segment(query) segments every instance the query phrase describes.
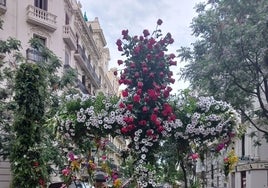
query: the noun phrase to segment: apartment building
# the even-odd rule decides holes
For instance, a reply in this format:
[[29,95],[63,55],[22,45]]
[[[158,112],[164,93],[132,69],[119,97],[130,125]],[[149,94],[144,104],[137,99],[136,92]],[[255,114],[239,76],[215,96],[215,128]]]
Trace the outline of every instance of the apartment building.
[[208,152],[205,161],[204,166],[200,166],[197,168],[200,175],[203,180],[203,187],[210,188],[247,188],[268,187],[268,145],[263,133],[259,132],[256,128],[252,126],[248,126],[245,133],[241,138],[236,140],[233,147],[239,160],[234,169],[226,178],[223,170],[224,157],[228,156],[227,155],[228,151],[224,150],[221,155],[215,157],[213,152]]
[[[43,44],[56,54],[61,60],[63,65],[59,73],[65,68],[71,67],[77,70],[78,74],[77,86],[82,93],[93,95],[100,91],[112,95],[118,95],[118,90],[119,86],[116,77],[112,74],[113,70],[109,70],[110,55],[109,50],[106,46],[106,41],[98,19],[97,17],[92,21],[87,21],[84,17],[81,11],[82,6],[79,1],[75,0],[0,0],[0,17],[3,22],[2,30],[0,30],[0,40],[5,40],[10,37],[16,38],[21,41],[22,48],[21,52],[23,56],[32,61],[38,61],[40,57],[37,51],[31,48],[28,42],[33,37],[39,38]],[[0,187],[5,188],[9,187],[10,177],[10,163],[0,160]],[[5,54],[1,54],[1,58],[9,58]]]

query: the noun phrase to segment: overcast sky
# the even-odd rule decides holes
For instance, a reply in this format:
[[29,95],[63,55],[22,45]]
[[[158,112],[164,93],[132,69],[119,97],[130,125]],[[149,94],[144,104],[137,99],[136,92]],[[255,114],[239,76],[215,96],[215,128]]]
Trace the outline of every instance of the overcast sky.
[[[89,21],[94,20],[95,17],[98,17],[101,26],[110,52],[111,59],[109,68],[117,66],[117,60],[121,58],[115,43],[117,39],[121,38],[121,31],[124,29],[128,29],[130,35],[141,35],[144,28],[152,31],[155,29],[157,20],[162,18],[163,22],[161,26],[162,34],[171,33],[175,41],[170,47],[168,53],[176,53],[176,50],[180,48],[180,46],[189,46],[195,40],[191,35],[191,29],[189,28],[192,18],[196,15],[194,8],[197,3],[203,0],[81,0],[83,14],[85,11]],[[188,85],[182,82],[178,83],[177,80],[173,86],[174,91],[185,87]],[[175,74],[179,71],[180,67],[185,64],[178,61],[178,66],[176,71],[173,70]]]

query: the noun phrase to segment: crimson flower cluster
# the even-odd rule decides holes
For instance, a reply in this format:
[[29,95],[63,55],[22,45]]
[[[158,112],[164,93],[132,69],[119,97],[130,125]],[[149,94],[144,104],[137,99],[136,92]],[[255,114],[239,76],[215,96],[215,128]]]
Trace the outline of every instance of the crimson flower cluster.
[[[167,47],[174,42],[174,40],[169,32],[164,37],[158,27],[162,24],[162,20],[157,20],[157,28],[151,33],[145,28],[140,36],[130,36],[128,30],[122,30],[122,39],[118,39],[116,43],[119,51],[127,58],[124,60],[118,60],[118,65],[122,65],[125,67],[121,70],[120,75],[119,84],[123,84],[127,87],[122,92],[122,100],[118,107],[126,111],[125,112],[121,129],[122,134],[131,138],[131,142],[130,147],[135,150],[140,166],[153,160],[154,150],[158,145],[161,138],[169,135],[172,130],[171,121],[174,124],[176,117],[173,112],[172,107],[168,104],[167,100],[172,89],[169,85],[174,83],[173,73],[170,69],[170,66],[176,66],[175,56],[173,53],[167,54]],[[139,179],[141,183],[146,182],[146,180]],[[141,175],[144,172],[138,171]],[[115,72],[115,76],[119,73]]]

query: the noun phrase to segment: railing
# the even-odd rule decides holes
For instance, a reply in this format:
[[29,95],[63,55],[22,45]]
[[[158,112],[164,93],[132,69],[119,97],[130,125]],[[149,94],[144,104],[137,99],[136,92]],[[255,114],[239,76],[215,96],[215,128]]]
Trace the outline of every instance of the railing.
[[28,61],[29,60],[36,62],[41,62],[45,60],[41,53],[41,52],[36,49],[30,48],[29,47],[26,51],[26,56]]
[[63,28],[63,37],[69,37],[72,43],[72,47],[76,48],[75,47],[76,38],[74,33],[70,25],[64,25]]
[[81,82],[78,78],[77,80],[77,84],[80,90],[85,94],[89,94],[89,93],[85,86],[83,85],[82,80]]
[[84,61],[86,66],[88,70],[91,75],[91,76],[96,82],[100,87],[101,81],[99,77],[98,77],[91,64],[90,63],[90,62],[86,56],[85,52],[79,44],[77,47],[77,53],[79,53]]
[[40,22],[39,23],[45,26],[46,25],[50,27],[50,29],[55,30],[56,28],[56,18],[57,16],[51,13],[47,12],[47,11],[31,5],[28,5],[27,9],[27,13],[28,19],[35,22],[36,23]]

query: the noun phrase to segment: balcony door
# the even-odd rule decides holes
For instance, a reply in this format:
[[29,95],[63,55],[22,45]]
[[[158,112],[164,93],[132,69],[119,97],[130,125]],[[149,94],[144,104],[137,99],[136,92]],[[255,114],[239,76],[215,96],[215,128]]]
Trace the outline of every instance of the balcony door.
[[48,3],[48,1],[46,0],[34,0],[34,6],[47,11]]

